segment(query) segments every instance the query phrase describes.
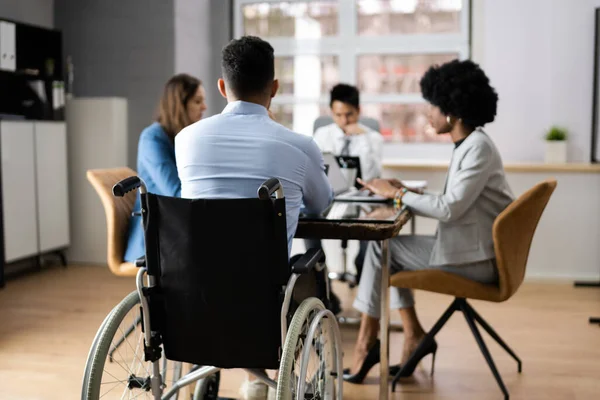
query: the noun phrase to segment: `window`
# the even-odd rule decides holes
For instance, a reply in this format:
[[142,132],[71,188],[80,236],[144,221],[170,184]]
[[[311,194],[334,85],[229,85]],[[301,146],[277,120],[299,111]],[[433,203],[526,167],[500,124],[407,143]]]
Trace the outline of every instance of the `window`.
[[419,82],[424,72],[432,65],[469,57],[469,0],[305,0],[301,1],[251,0],[235,0],[235,37],[247,34],[259,36],[273,44],[276,56],[276,76],[280,82],[280,91],[273,100],[272,111],[280,122],[298,132],[310,135],[315,117],[329,114],[329,89],[338,82],[354,84],[361,90],[361,106],[363,115],[379,119],[385,139],[392,142],[421,143],[447,141],[445,136],[438,136],[428,127],[427,105],[421,95]]
[[461,15],[462,1],[446,0],[357,0],[358,20],[358,35],[379,35],[453,33],[461,33]]
[[241,8],[243,16],[243,34],[257,36],[265,38],[270,37],[284,37],[302,39],[329,36],[334,36],[338,34],[338,6],[337,1],[285,1],[269,2],[243,1]]
[[302,98],[314,99],[327,95],[331,87],[339,81],[339,75],[338,60],[336,56],[327,56],[300,55],[296,56],[275,57],[275,75],[279,81],[280,87],[278,94],[286,96],[287,95]]

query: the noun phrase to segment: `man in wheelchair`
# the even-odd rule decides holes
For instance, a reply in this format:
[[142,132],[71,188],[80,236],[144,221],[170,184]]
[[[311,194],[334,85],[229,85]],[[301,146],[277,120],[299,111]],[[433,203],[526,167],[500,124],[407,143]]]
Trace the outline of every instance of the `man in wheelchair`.
[[[329,204],[334,196],[326,176],[324,163],[320,150],[311,137],[295,133],[270,119],[268,109],[278,89],[278,83],[274,75],[274,53],[270,44],[256,37],[243,37],[229,43],[222,51],[222,78],[218,83],[219,92],[227,99],[228,104],[222,113],[190,126],[179,133],[175,142],[177,166],[182,184],[182,198],[246,198],[254,196],[259,184],[271,177],[278,177],[283,186],[286,198],[287,229],[288,247],[290,251],[300,209],[304,203],[307,212],[321,213]],[[261,388],[255,391],[266,393],[266,387],[260,383]],[[254,397],[248,393],[248,398],[263,398],[262,394]],[[244,392],[254,392],[250,388]]]
[[[191,125],[177,135],[175,143],[178,170],[182,184],[182,199],[148,194],[140,178],[131,177],[115,185],[113,193],[120,196],[139,187],[142,194],[142,210],[147,256],[139,262],[138,289],[127,297],[107,316],[93,342],[84,375],[82,399],[127,398],[139,395],[155,399],[175,398],[182,387],[195,382],[194,399],[217,399],[220,368],[243,368],[259,379],[246,382],[243,387],[244,398],[260,400],[268,398],[278,399],[342,399],[340,332],[334,315],[328,310],[329,292],[321,249],[313,249],[288,261],[301,207],[318,214],[330,204],[334,195],[328,182],[321,153],[311,137],[296,134],[271,120],[267,110],[279,84],[274,80],[273,47],[258,38],[244,37],[231,42],[223,51],[223,79],[219,80],[219,89],[229,102],[223,113]],[[190,373],[182,377],[181,362],[194,365]],[[275,380],[270,380],[265,370],[278,370]]]

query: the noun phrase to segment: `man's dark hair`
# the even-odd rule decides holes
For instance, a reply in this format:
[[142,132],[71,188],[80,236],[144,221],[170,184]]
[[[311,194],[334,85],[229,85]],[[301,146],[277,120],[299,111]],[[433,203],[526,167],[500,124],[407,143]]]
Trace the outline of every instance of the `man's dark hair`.
[[239,39],[235,39],[222,49],[222,74],[229,88],[237,98],[243,99],[248,97],[265,93],[274,79],[274,49],[269,43],[257,37],[251,36],[244,36]]
[[446,115],[451,115],[461,119],[466,126],[473,128],[481,127],[495,119],[497,107],[498,95],[490,83],[488,78],[480,67],[472,61],[468,60],[461,61],[454,60],[439,66],[433,66],[425,73],[420,82],[422,93],[425,99],[439,108]]
[[346,84],[338,84],[332,88],[330,95],[330,107],[332,106],[334,101],[339,101],[346,104],[353,106],[358,109],[360,102],[359,93],[358,89],[354,86]]

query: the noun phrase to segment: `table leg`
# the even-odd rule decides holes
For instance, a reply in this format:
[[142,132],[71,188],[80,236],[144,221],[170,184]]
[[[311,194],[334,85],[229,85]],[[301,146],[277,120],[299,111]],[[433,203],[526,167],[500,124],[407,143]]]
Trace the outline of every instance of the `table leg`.
[[411,218],[411,235],[416,235],[416,217],[413,215]]
[[381,312],[380,325],[380,340],[381,344],[380,355],[380,381],[379,400],[388,400],[389,390],[389,322],[390,318],[389,297],[389,271],[390,263],[389,240],[382,240],[382,256],[381,287],[381,301],[380,308]]

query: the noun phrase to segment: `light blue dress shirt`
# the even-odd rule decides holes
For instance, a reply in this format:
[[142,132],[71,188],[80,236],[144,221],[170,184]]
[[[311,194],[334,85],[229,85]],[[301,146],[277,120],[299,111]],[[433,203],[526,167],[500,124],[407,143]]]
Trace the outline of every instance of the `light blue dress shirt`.
[[319,148],[311,137],[295,133],[270,119],[266,108],[258,104],[236,101],[228,104],[221,114],[204,119],[185,128],[176,136],[175,145],[177,168],[182,187],[181,196],[187,198],[256,198],[259,185],[269,178],[276,177],[282,183],[286,200],[286,214],[289,251],[296,230],[300,211],[303,205],[308,213],[320,213],[333,201],[333,192],[326,176],[324,162]]

